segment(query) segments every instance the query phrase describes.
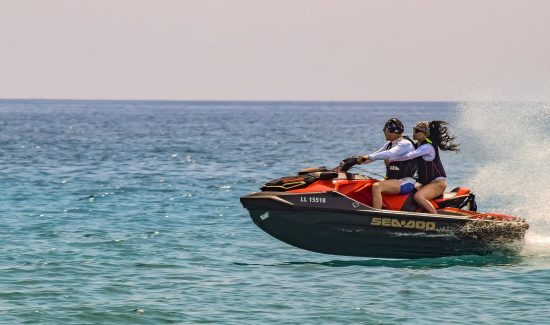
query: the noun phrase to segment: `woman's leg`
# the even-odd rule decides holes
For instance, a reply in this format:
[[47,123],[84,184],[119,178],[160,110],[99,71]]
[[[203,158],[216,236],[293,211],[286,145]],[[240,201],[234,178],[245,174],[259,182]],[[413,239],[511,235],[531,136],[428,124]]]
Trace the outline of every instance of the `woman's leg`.
[[373,184],[372,188],[373,202],[373,208],[380,209],[382,208],[382,193],[393,194],[399,194],[400,190],[400,181],[395,179],[389,179],[391,180],[386,180],[378,182]]
[[437,214],[437,212],[431,203],[430,200],[439,196],[445,192],[446,186],[446,180],[441,180],[439,181],[435,181],[425,185],[419,190],[415,193],[414,198],[417,203],[425,210],[429,213]]

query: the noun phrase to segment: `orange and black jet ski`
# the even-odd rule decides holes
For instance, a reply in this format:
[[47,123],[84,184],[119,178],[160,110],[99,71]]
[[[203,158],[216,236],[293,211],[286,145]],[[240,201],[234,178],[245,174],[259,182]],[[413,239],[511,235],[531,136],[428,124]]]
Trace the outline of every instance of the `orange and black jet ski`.
[[472,254],[483,255],[495,252],[516,253],[521,247],[528,224],[524,219],[500,214],[478,212],[474,194],[464,187],[458,187],[431,202],[437,210],[437,214],[423,213],[414,200],[414,191],[408,194],[383,196],[383,209],[372,209],[372,185],[379,180],[362,175],[348,172],[355,163],[348,160],[332,171],[323,167],[306,169],[293,176],[285,177],[267,182],[260,191],[241,197],[241,203],[248,211],[255,224],[270,235],[290,245],[318,253],[350,256],[392,258],[417,258]]

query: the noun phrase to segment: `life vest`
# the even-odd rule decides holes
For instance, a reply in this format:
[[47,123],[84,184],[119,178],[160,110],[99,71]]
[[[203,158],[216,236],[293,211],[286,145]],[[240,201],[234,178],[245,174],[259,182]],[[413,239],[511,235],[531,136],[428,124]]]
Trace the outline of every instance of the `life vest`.
[[418,163],[418,182],[419,182],[425,185],[429,183],[435,179],[439,177],[446,177],[446,174],[440,158],[438,147],[432,143],[432,142],[428,137],[425,140],[418,144],[418,147],[427,143],[431,145],[435,151],[435,156],[434,160],[430,161],[424,160],[422,156],[417,158],[416,159]]
[[[417,171],[418,167],[416,158],[411,160],[401,161],[394,161],[386,164],[386,179],[399,179],[407,177],[414,177]],[[403,136],[403,140],[404,139],[412,143],[414,148],[414,143],[408,136]],[[386,150],[391,149],[392,145],[392,141],[386,146]]]

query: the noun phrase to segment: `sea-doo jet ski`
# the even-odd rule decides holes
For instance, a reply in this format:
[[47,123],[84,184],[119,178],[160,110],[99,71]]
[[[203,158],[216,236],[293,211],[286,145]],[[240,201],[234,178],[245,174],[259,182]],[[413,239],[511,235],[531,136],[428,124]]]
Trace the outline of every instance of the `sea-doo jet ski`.
[[383,195],[383,209],[372,209],[372,185],[379,180],[364,175],[348,172],[357,160],[349,158],[342,162],[337,168],[330,170],[323,167],[306,169],[293,176],[284,177],[267,182],[260,191],[241,197],[241,203],[248,211],[255,224],[270,235],[288,244],[307,250],[320,253],[350,256],[390,258],[417,258],[472,254],[483,255],[495,252],[515,253],[520,249],[528,224],[524,219],[500,214],[478,212],[474,194],[468,188],[458,187],[431,202],[438,214],[423,213],[414,200],[414,192],[396,195]]

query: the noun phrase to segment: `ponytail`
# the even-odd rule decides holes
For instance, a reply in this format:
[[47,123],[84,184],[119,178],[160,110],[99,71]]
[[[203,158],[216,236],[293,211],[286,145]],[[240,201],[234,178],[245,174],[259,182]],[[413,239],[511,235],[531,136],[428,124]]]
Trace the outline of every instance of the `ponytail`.
[[447,129],[448,122],[436,120],[429,123],[430,134],[429,138],[433,143],[435,145],[439,148],[444,151],[459,151],[459,145],[452,141],[456,138],[448,133],[448,127]]

